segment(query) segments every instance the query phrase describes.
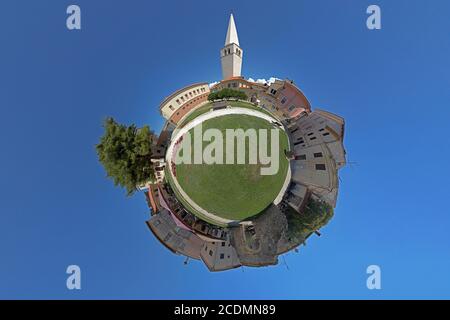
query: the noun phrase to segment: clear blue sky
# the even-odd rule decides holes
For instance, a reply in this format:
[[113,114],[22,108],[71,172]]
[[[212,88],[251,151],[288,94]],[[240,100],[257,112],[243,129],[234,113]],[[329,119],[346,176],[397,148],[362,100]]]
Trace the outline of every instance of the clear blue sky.
[[[450,1],[434,1],[334,1],[89,1],[30,1],[8,0],[0,4],[0,171],[0,298],[430,298],[450,297],[449,123],[450,117]],[[350,164],[341,171],[341,186],[335,218],[324,228],[322,237],[313,237],[299,252],[286,254],[278,266],[258,269],[244,268],[222,273],[209,273],[202,263],[193,261],[184,267],[182,257],[174,255],[161,246],[144,224],[150,214],[142,193],[127,199],[123,190],[114,187],[97,160],[94,146],[102,133],[101,120],[110,115],[125,123],[148,124],[158,132],[164,122],[158,111],[159,102],[176,89],[194,82],[220,80],[219,50],[223,46],[230,10],[234,12],[241,45],[244,50],[243,75],[251,78],[287,77],[296,81],[315,107],[322,107],[346,118],[345,144]],[[82,12],[82,31],[68,31],[65,25],[66,7],[73,3],[80,5]],[[379,4],[382,10],[382,31],[369,31],[366,27],[366,9],[369,4]],[[371,291],[366,288],[366,266],[378,264],[382,270],[382,291]],[[82,271],[82,291],[66,290],[66,266],[78,264]]]

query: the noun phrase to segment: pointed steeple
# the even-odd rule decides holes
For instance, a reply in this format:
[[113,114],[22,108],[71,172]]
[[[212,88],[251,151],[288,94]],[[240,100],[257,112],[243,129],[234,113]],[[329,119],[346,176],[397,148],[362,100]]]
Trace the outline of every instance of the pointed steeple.
[[225,42],[225,46],[221,50],[221,59],[222,71],[223,79],[228,79],[234,77],[240,77],[241,75],[242,60],[243,56],[243,51],[240,47],[236,28],[233,15],[232,13],[230,16],[226,38]]
[[239,42],[236,28],[233,15],[232,13],[230,16],[228,28],[225,42],[225,46],[233,43],[237,45],[239,45]]

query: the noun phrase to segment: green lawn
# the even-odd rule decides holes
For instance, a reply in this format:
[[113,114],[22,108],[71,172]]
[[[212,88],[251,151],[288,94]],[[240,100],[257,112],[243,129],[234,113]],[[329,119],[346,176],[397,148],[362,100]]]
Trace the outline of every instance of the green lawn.
[[166,180],[170,185],[175,194],[177,199],[181,202],[185,209],[195,215],[199,218],[209,223],[223,227],[227,227],[227,225],[222,223],[219,223],[215,220],[211,219],[207,216],[204,215],[191,206],[188,201],[185,200],[181,194],[177,189],[174,184],[168,168],[165,169],[165,178]]
[[[288,148],[288,139],[284,131],[280,130],[279,169],[276,175],[264,176],[260,174],[261,164],[237,164],[209,165],[205,164],[197,165],[182,164],[177,166],[177,178],[181,186],[191,199],[204,209],[221,217],[236,220],[242,220],[259,213],[267,207],[275,198],[283,186],[288,168],[288,162],[284,155],[284,150]],[[244,115],[228,115],[203,121],[203,129],[216,128],[223,132],[227,129],[241,128],[245,130],[252,128],[258,129],[262,128],[269,129],[274,128],[271,124],[264,120],[256,117]],[[245,148],[248,156],[248,141]],[[270,139],[268,142],[270,151]]]
[[[210,102],[196,109],[189,114],[179,125],[179,127],[182,127],[200,115],[205,113],[212,109],[214,107],[214,103]],[[251,109],[259,111],[266,114],[271,115],[271,113],[264,109],[247,102],[239,101],[229,101],[225,104],[232,106],[233,107],[239,107]],[[216,104],[223,104],[222,100],[221,102],[217,102]]]

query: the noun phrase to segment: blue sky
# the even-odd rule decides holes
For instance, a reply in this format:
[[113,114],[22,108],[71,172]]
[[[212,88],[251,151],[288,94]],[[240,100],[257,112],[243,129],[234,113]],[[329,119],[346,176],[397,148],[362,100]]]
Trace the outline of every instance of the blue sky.
[[[30,1],[8,0],[0,4],[0,142],[1,146],[0,161],[0,298],[190,298],[224,299],[229,298],[450,298],[449,168],[450,76],[450,3],[446,1],[355,1],[180,1]],[[323,231],[322,237],[312,237],[299,253],[290,253],[281,258],[278,266],[258,269],[244,268],[222,273],[209,273],[202,263],[194,261],[185,266],[182,257],[171,254],[151,234],[144,222],[150,214],[142,194],[127,199],[123,190],[114,187],[97,160],[94,146],[102,133],[101,120],[110,115],[125,123],[148,124],[158,132],[164,122],[158,111],[159,102],[176,89],[194,82],[220,80],[219,50],[223,45],[230,11],[235,15],[240,42],[244,52],[243,76],[255,78],[291,78],[300,86],[315,108],[325,108],[346,118],[345,144],[350,164],[341,171],[341,187],[335,217]],[[66,9],[73,2],[82,9],[82,31],[68,31],[65,25]],[[366,7],[377,3],[382,9],[382,30],[370,32],[366,27]],[[82,290],[66,290],[66,266],[78,264],[82,272]],[[382,290],[366,289],[366,267],[372,264],[380,265],[382,272]]]

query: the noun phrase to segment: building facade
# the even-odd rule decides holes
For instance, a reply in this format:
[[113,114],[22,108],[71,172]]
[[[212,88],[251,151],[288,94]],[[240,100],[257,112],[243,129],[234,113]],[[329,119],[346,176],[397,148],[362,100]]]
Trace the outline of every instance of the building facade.
[[172,94],[163,101],[160,106],[160,111],[164,118],[173,124],[177,124],[188,112],[201,105],[207,102],[207,99],[210,91],[209,87],[207,83],[196,83],[198,84],[193,84],[178,90]]

